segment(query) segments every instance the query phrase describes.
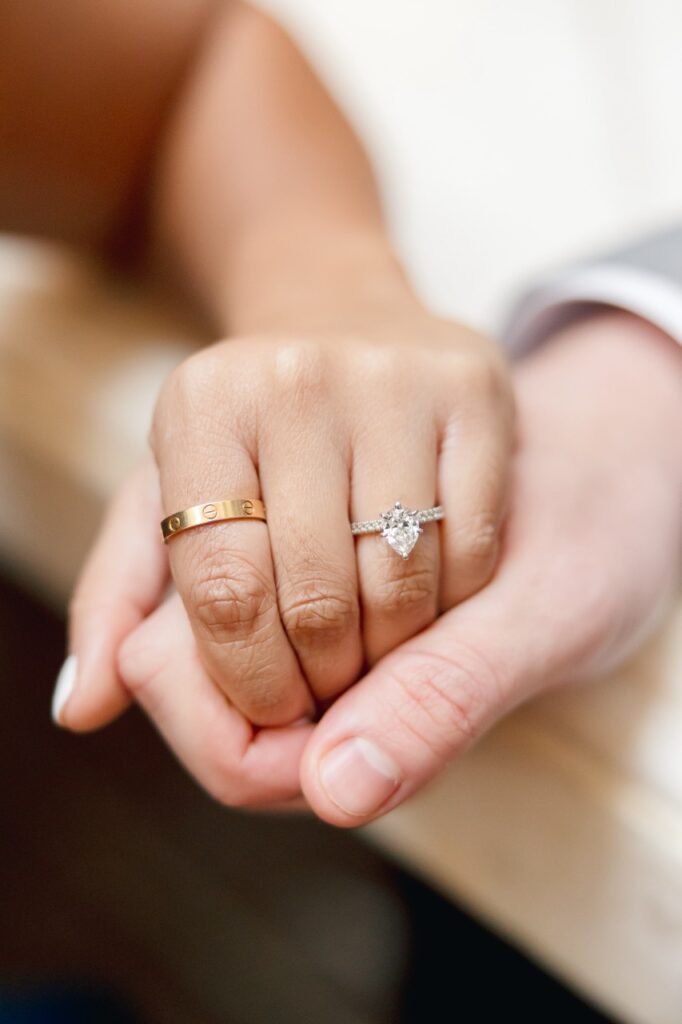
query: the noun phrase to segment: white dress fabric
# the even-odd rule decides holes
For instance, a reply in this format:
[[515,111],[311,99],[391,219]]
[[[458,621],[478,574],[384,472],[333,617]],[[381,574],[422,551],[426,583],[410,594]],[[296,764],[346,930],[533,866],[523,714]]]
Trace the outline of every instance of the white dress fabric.
[[682,220],[682,134],[680,130],[682,6],[677,0],[622,0],[618,3],[589,0],[518,0],[513,4],[498,0],[314,0],[261,0],[295,36],[350,115],[375,160],[396,240],[422,293],[436,310],[496,332],[505,321],[512,301],[549,270],[623,246]]

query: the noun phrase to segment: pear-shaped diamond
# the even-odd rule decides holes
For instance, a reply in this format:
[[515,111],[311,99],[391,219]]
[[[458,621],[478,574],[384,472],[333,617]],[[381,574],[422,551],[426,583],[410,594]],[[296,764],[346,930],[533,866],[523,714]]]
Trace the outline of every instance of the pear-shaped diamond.
[[417,513],[403,508],[400,502],[396,502],[392,509],[382,514],[384,525],[382,535],[396,552],[404,558],[407,558],[414,547],[422,531],[419,522]]

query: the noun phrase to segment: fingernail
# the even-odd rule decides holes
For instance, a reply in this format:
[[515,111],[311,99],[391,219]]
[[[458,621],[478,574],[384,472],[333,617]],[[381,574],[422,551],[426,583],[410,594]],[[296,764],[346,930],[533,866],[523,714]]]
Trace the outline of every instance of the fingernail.
[[376,743],[361,737],[355,737],[340,744],[322,758],[319,768],[319,776],[321,784],[331,801],[347,814],[364,817],[377,811],[395,791],[400,783],[400,771],[392,759]]
[[73,691],[75,683],[77,670],[77,661],[76,656],[72,654],[66,658],[57,678],[51,705],[52,718],[55,724],[62,725],[61,717],[64,709]]

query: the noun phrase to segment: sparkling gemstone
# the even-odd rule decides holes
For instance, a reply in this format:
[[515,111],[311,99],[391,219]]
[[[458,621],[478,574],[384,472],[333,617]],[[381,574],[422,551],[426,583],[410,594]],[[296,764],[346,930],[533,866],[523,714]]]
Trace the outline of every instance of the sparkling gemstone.
[[391,510],[382,514],[384,525],[382,535],[396,552],[406,559],[414,547],[422,530],[419,524],[417,513],[403,508],[398,501]]

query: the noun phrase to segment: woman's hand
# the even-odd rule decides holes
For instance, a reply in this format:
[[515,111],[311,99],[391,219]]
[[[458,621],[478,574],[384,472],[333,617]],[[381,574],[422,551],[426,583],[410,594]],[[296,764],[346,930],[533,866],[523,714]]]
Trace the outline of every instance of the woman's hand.
[[[107,640],[99,654],[100,674],[92,673],[72,704],[75,728],[97,719],[96,707],[116,705],[117,696],[131,688],[191,772],[216,797],[234,805],[293,799],[301,786],[315,813],[341,827],[362,824],[400,804],[511,708],[546,687],[599,675],[626,658],[653,628],[679,588],[682,547],[682,360],[672,341],[632,316],[612,314],[574,325],[521,365],[515,374],[521,438],[512,476],[510,516],[497,577],[483,590],[382,660],[355,686],[326,711],[318,726],[252,731],[218,694],[196,657],[196,647],[178,598],[171,598],[128,636],[117,656],[126,687],[118,691]],[[106,529],[84,579],[84,599],[73,623],[86,627],[88,608],[107,637],[123,629],[120,608],[132,608],[145,600],[126,547],[115,571],[116,544],[107,542]],[[149,558],[150,547],[140,543],[137,555]],[[110,620],[119,625],[106,633]]]
[[[350,686],[367,667],[428,626],[438,615],[482,588],[494,571],[504,510],[508,460],[512,441],[512,404],[505,366],[496,346],[470,331],[411,309],[393,317],[383,309],[380,322],[345,334],[329,331],[305,337],[260,336],[224,341],[189,358],[168,379],[158,402],[151,435],[161,494],[152,465],[141,468],[114,504],[76,592],[72,608],[72,650],[79,655],[75,690],[59,710],[59,722],[77,730],[103,723],[125,703],[125,689],[117,681],[116,654],[126,634],[157,605],[167,581],[158,524],[162,514],[223,497],[263,497],[269,522],[237,521],[209,525],[179,534],[168,545],[172,573],[194,635],[187,658],[197,650],[205,673],[247,720],[259,726],[285,726],[315,712]],[[445,521],[428,524],[408,559],[401,558],[376,534],[352,538],[348,520],[375,519],[397,500],[414,509],[445,505]]]

